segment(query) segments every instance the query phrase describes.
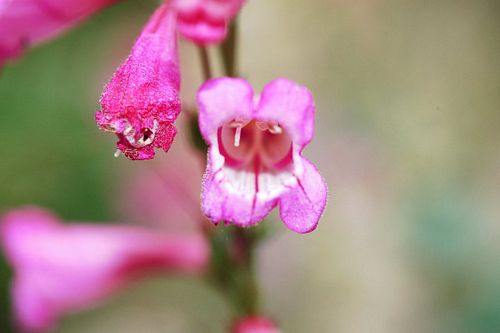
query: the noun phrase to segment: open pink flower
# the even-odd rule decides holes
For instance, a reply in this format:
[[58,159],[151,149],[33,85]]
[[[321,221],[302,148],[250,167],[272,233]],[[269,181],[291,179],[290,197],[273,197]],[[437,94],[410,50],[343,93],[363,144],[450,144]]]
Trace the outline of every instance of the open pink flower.
[[173,0],[172,5],[178,13],[178,29],[182,36],[199,44],[203,45],[221,42],[226,36],[228,24],[237,14],[245,2],[245,0]]
[[232,333],[280,333],[281,331],[277,329],[273,322],[269,319],[264,317],[258,316],[254,316],[252,317],[246,317],[239,320],[234,324],[232,329]]
[[101,98],[102,110],[96,113],[96,120],[101,129],[115,133],[118,137],[117,149],[130,159],[137,160],[151,159],[155,156],[154,148],[162,148],[165,152],[169,149],[176,133],[174,122],[180,112],[179,88],[180,84],[176,34],[176,16],[167,3],[157,9],[143,30],[126,61],[116,72],[105,88]]
[[52,329],[62,315],[89,307],[121,288],[132,280],[148,273],[166,271],[200,272],[208,261],[208,247],[205,240],[200,236],[182,236],[165,234],[135,227],[82,224],[63,225],[59,223],[58,219],[46,211],[36,208],[24,208],[9,213],[3,219],[0,230],[1,241],[7,258],[15,270],[12,292],[16,321],[22,330],[28,332],[42,332]]
[[204,176],[202,195],[202,209],[209,219],[216,223],[223,221],[241,226],[251,226],[262,220],[279,203],[281,220],[292,230],[301,233],[306,233],[315,229],[326,204],[327,190],[326,184],[314,165],[301,155],[303,149],[312,139],[314,128],[314,115],[315,109],[312,95],[306,88],[286,79],[278,79],[271,82],[264,88],[260,97],[254,97],[254,93],[249,83],[243,79],[229,78],[221,78],[208,81],[200,88],[197,97],[200,112],[199,121],[201,132],[206,142],[210,145],[206,172]]
[[33,45],[54,37],[77,24],[100,9],[118,0],[7,0],[0,0],[0,67],[8,59],[19,56],[24,49]]

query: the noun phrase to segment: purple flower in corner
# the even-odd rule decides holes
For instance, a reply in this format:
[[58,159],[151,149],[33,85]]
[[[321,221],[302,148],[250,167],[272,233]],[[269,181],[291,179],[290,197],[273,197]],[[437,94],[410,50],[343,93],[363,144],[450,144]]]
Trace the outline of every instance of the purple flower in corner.
[[257,224],[278,204],[281,218],[288,228],[299,233],[306,233],[315,229],[326,204],[327,194],[327,186],[314,165],[302,156],[302,150],[311,141],[314,130],[314,115],[315,109],[312,95],[308,89],[286,79],[278,79],[271,82],[263,89],[260,98],[256,97],[250,84],[243,79],[229,78],[221,78],[208,81],[200,88],[197,97],[200,112],[199,121],[201,131],[204,138],[209,145],[208,163],[203,182],[202,197],[202,209],[209,219],[216,223],[220,221],[245,227]]
[[96,119],[101,129],[115,133],[119,140],[117,144],[117,156],[121,150],[127,158],[134,160],[152,159],[155,155],[154,148],[161,148],[168,152],[176,133],[174,123],[181,110],[179,95],[180,79],[178,60],[176,33],[176,13],[165,3],[157,9],[136,42],[127,60],[116,72],[105,88],[101,98],[102,110],[96,113]]

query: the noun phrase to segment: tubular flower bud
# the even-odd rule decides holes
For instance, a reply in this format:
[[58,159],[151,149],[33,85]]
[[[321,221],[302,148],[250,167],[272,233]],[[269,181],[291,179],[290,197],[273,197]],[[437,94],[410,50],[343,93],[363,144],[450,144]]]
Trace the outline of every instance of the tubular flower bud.
[[131,53],[125,63],[121,65],[105,88],[100,101],[102,109],[96,113],[96,121],[101,129],[117,134],[118,139],[116,157],[122,152],[128,158],[134,160],[141,160],[152,159],[155,154],[154,148],[160,148],[168,152],[176,133],[174,122],[182,109],[179,97],[180,78],[175,25],[176,19],[175,12],[170,9],[169,5],[164,4],[157,9],[145,27],[132,49]]

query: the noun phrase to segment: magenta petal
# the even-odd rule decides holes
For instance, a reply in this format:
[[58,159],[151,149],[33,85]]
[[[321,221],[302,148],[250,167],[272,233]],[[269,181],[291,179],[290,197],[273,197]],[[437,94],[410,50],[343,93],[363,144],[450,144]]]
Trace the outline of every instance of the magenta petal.
[[154,157],[154,148],[160,148],[168,152],[176,133],[174,122],[180,112],[180,102],[179,93],[180,79],[175,28],[176,19],[175,14],[165,3],[153,15],[136,42],[127,60],[116,72],[105,88],[101,98],[102,110],[96,113],[96,119],[101,129],[115,133],[119,139],[117,147],[126,157],[136,160],[150,159]]
[[313,231],[316,227],[323,212],[326,205],[327,197],[327,185],[315,166],[305,158],[301,158],[301,164],[303,168],[301,175],[296,175],[297,179],[297,185],[291,188],[280,197],[280,214],[281,218],[288,228],[299,233],[307,233]]
[[26,208],[11,212],[4,217],[1,226],[1,241],[7,258],[15,272],[12,293],[16,318],[19,325],[24,331],[39,332],[50,330],[56,325],[59,318],[65,314],[87,308],[97,303],[138,277],[152,272],[177,270],[189,272],[198,272],[206,265],[208,257],[208,247],[205,240],[199,236],[189,236],[171,235],[133,227],[84,224],[63,225],[59,223],[56,217],[43,210],[35,208]]
[[21,1],[15,0],[0,0],[0,67],[6,60],[20,55],[25,48],[52,38],[75,25],[104,7],[116,1],[116,0],[25,0]]
[[295,82],[285,79],[276,79],[267,84],[262,91],[257,116],[259,119],[276,122],[287,129],[294,143],[302,147],[310,142],[312,138],[314,130],[314,118],[315,108],[312,95],[308,89],[295,83]]
[[234,78],[219,78],[207,81],[199,90],[197,94],[197,101],[199,109],[199,124],[201,132],[205,140],[209,143],[215,143],[216,135],[218,129],[224,122],[241,119],[251,119],[253,111],[253,98],[254,94],[251,86],[246,80]]

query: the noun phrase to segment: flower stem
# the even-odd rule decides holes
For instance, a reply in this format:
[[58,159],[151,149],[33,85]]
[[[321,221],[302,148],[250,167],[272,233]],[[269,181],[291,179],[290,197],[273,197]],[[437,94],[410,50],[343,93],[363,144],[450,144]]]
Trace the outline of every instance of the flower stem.
[[[265,234],[264,226],[248,228],[243,228],[232,226],[226,226],[224,222],[220,222],[220,227],[205,233],[211,242],[212,248],[211,264],[208,278],[211,283],[227,298],[238,317],[256,315],[259,311],[259,290],[255,270],[255,251],[259,242]],[[235,19],[230,25],[228,34],[225,41],[219,48],[225,75],[232,77],[238,76],[237,63],[237,46],[238,34],[237,23]],[[212,70],[207,47],[198,47],[204,81],[212,78]],[[191,125],[191,130],[194,146],[201,151],[206,151],[206,146],[202,142],[197,124],[193,121]]]
[[237,316],[245,316],[254,315],[259,312],[259,299],[258,286],[255,273],[255,252],[256,246],[261,237],[260,227],[255,227],[251,229],[245,229],[233,226],[223,226],[216,229],[212,236],[211,242],[212,246],[211,281],[216,287],[229,301]]
[[226,75],[230,77],[237,77],[238,75],[237,63],[238,31],[237,18],[230,23],[228,34],[225,40],[221,45],[219,49],[223,62],[224,70]]
[[198,48],[200,57],[203,76],[204,81],[206,81],[212,78],[212,72],[210,62],[210,60],[207,48],[204,46],[199,46]]
[[[216,263],[221,266],[212,267],[218,269],[219,287],[228,297],[232,304],[235,308],[238,316],[249,316],[258,314],[259,310],[259,289],[255,269],[255,253],[258,244],[265,234],[265,226],[259,226],[250,228],[232,227],[225,227],[217,229],[213,240],[213,244],[219,251],[225,259]],[[237,62],[238,28],[236,18],[230,25],[228,34],[224,42],[219,48],[220,54],[224,70],[226,76],[234,77],[238,76]],[[218,253],[214,252],[214,257]]]

